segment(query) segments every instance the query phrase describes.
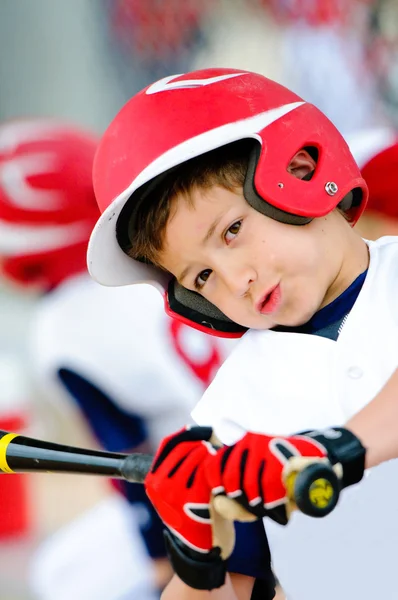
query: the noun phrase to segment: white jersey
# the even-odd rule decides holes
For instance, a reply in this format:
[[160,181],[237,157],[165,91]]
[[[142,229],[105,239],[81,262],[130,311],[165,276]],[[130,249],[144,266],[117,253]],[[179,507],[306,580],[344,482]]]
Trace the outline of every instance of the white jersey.
[[[373,398],[398,366],[398,237],[386,237],[370,243],[370,265],[363,287],[336,341],[306,334],[265,331],[251,331],[244,335],[193,412],[194,419],[200,424],[213,425],[218,436],[225,444],[232,444],[247,431],[275,434],[291,434],[303,430],[342,425]],[[396,598],[396,547],[398,536],[398,460],[393,460],[367,472],[362,482],[344,491],[336,510],[324,519],[314,519],[296,512],[286,528],[265,520],[275,571],[289,600],[374,600],[378,598],[392,600]]]
[[188,422],[190,412],[219,367],[230,344],[173,321],[165,315],[162,297],[156,289],[148,285],[108,288],[95,283],[86,274],[68,280],[41,301],[33,327],[30,352],[36,377],[47,395],[53,394],[56,402],[67,398],[67,404],[71,404],[58,378],[59,369],[70,369],[89,381],[103,392],[124,411],[138,416],[145,421],[150,440],[155,448],[163,437]]

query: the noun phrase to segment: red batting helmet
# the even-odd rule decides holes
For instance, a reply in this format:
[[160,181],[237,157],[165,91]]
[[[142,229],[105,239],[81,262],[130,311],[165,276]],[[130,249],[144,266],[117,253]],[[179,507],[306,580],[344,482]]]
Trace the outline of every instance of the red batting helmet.
[[[194,157],[242,139],[253,139],[253,149],[244,187],[245,199],[257,210],[282,222],[300,225],[307,223],[313,218],[325,215],[340,205],[353,225],[359,217],[368,198],[366,185],[344,139],[330,121],[314,106],[307,103],[288,89],[258,74],[231,69],[208,69],[181,75],[169,76],[149,86],[131,99],[116,116],[101,140],[94,163],[93,177],[95,194],[102,213],[90,239],[88,254],[89,271],[94,279],[105,285],[123,285],[147,281],[166,291],[166,310],[172,316],[197,328],[217,335],[240,336],[245,329],[232,322],[196,293],[184,290],[157,268],[130,259],[117,241],[126,236],[126,213],[141,201],[143,186],[160,175]],[[286,167],[300,148],[313,147],[317,156],[317,165],[311,181],[302,181],[289,174]]]
[[43,290],[51,289],[71,274],[85,270],[87,245],[90,234],[99,215],[92,186],[92,164],[98,141],[94,136],[56,120],[27,119],[7,122],[0,125],[0,258],[2,273],[9,279],[25,286],[36,286]]

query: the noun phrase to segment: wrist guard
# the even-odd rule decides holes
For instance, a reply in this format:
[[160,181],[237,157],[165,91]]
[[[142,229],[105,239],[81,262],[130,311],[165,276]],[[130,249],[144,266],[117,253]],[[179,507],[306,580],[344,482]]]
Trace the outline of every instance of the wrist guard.
[[341,483],[342,487],[344,488],[359,482],[362,479],[365,468],[365,462],[366,450],[358,438],[350,431],[344,428],[336,427],[323,430],[301,432],[305,435],[319,442],[326,450],[330,461],[332,465],[340,463],[343,469],[343,475]]
[[174,535],[170,531],[166,529],[164,535],[168,557],[175,572],[182,581],[187,585],[192,588],[200,590],[210,590],[221,587],[225,583],[226,569],[226,562],[221,557],[221,552],[220,548],[213,548],[209,553],[203,554],[189,548]]

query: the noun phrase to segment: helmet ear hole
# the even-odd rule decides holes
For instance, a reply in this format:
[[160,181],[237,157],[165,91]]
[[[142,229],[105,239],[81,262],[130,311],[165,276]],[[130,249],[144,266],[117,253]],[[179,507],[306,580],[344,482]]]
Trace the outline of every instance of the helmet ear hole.
[[313,146],[307,146],[303,148],[311,157],[315,162],[316,164],[318,163],[319,155],[319,150],[317,147]]
[[287,170],[290,176],[303,181],[311,181],[317,169],[319,153],[318,148],[311,146],[307,146],[300,149],[294,153],[289,162]]

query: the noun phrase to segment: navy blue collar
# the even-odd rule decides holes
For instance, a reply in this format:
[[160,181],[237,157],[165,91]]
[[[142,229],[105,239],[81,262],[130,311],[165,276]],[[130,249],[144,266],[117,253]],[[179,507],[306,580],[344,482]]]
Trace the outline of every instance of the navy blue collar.
[[300,333],[306,333],[311,334],[327,327],[343,319],[351,310],[354,305],[361,290],[367,274],[367,270],[361,273],[348,288],[339,296],[329,304],[324,307],[314,314],[312,318],[305,324],[297,327],[288,327],[278,326],[273,331],[284,331]]

